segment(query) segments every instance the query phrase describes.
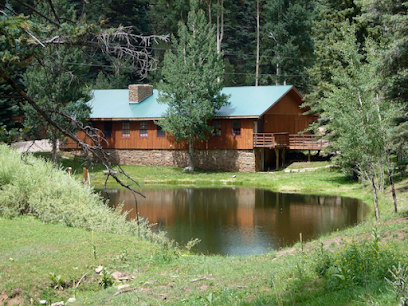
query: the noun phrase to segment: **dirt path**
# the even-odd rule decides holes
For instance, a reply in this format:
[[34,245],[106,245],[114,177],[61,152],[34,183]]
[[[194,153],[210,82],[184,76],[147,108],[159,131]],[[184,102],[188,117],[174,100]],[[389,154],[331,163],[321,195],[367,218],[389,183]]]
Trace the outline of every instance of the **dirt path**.
[[20,153],[25,152],[49,152],[52,150],[52,146],[49,140],[47,139],[42,139],[44,140],[26,141],[19,142],[13,143],[12,142],[11,147],[16,148]]

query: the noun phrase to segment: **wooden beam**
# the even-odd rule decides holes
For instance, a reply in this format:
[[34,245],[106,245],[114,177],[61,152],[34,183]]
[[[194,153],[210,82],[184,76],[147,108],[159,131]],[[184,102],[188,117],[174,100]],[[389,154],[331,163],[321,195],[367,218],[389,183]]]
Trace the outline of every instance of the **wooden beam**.
[[277,148],[275,148],[276,162],[276,170],[280,169],[279,168],[279,149]]
[[286,166],[285,165],[285,154],[286,152],[284,147],[282,150],[282,167]]

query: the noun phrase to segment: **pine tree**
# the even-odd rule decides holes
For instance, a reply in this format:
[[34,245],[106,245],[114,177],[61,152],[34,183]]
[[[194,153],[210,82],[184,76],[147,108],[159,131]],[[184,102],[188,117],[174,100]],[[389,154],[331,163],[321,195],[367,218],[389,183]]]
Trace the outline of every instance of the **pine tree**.
[[189,148],[189,170],[194,171],[193,155],[195,142],[207,138],[212,129],[208,124],[208,120],[212,119],[216,110],[227,104],[227,97],[221,93],[224,68],[222,57],[217,54],[215,33],[206,20],[203,10],[197,10],[197,1],[191,1],[192,10],[188,13],[187,24],[179,23],[178,40],[172,36],[172,49],[165,53],[163,73],[163,81],[159,87],[159,102],[168,104],[168,109],[164,115],[165,119],[158,122],[166,132],[170,133],[177,141],[187,141]]
[[[81,80],[72,77],[72,75],[84,75],[90,67],[84,65],[75,65],[75,63],[83,62],[82,53],[77,51],[70,50],[62,46],[47,46],[49,53],[55,56],[52,61],[48,61],[43,65],[37,65],[29,67],[25,73],[24,80],[27,85],[27,93],[30,95],[36,95],[38,105],[49,112],[52,119],[65,129],[76,134],[75,126],[70,125],[70,121],[60,114],[64,113],[76,118],[77,120],[82,121],[89,117],[90,111],[90,107],[84,103],[90,100],[89,90]],[[24,125],[31,128],[30,133],[35,134],[43,130],[47,131],[48,136],[52,144],[52,157],[55,167],[57,160],[57,140],[63,137],[53,126],[48,126],[41,116],[27,103],[24,107],[25,115]],[[69,64],[74,63],[74,65]]]
[[263,47],[263,71],[271,72],[274,71],[276,75],[263,77],[262,82],[268,84],[289,84],[294,85],[302,91],[306,92],[310,83],[306,69],[310,67],[313,62],[313,44],[311,35],[312,27],[312,15],[313,11],[309,1],[299,0],[292,0],[288,1],[280,0],[267,0],[264,6],[264,16],[263,39],[262,43]]
[[154,33],[161,33],[159,34],[167,33],[177,35],[178,23],[181,22],[186,22],[188,13],[190,9],[190,4],[188,0],[158,0],[150,4],[150,9],[152,22],[152,26]]
[[224,1],[224,37],[222,45],[225,55],[225,61],[226,69],[230,74],[226,75],[226,85],[229,86],[255,85],[256,51],[256,1]]

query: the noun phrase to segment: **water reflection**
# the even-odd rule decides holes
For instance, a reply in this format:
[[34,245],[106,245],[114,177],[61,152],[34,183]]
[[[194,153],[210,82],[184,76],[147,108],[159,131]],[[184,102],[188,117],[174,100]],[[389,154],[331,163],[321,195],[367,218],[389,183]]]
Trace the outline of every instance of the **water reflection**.
[[[299,240],[299,232],[305,240],[315,238],[322,234],[353,225],[363,221],[367,210],[365,205],[358,200],[354,199],[331,196],[323,196],[275,193],[267,190],[251,188],[185,188],[183,189],[146,189],[141,191],[147,198],[138,197],[139,216],[148,218],[149,222],[158,224],[159,230],[165,230],[170,238],[174,239],[181,244],[187,243],[190,239],[199,238],[202,242],[194,248],[196,252],[207,254],[239,255],[260,254],[286,246],[290,245]],[[128,190],[110,190],[111,206],[124,202],[123,211],[130,211],[129,218],[136,218],[136,214],[133,196]]]

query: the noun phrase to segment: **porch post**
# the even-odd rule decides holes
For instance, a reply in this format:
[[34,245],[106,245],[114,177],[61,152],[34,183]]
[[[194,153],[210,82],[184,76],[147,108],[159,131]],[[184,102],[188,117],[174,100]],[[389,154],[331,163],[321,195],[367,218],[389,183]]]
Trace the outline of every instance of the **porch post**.
[[279,149],[275,147],[274,150],[275,148],[276,162],[276,170],[280,169],[279,168]]
[[282,167],[284,167],[285,163],[285,152],[286,154],[285,149],[284,147],[282,150]]

